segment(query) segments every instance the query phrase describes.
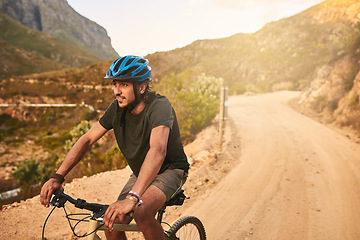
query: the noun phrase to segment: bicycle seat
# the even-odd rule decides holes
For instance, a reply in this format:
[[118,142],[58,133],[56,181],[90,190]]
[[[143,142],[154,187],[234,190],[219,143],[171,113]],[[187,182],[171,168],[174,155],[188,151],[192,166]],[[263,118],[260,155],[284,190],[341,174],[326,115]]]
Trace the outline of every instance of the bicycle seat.
[[180,190],[180,192],[178,193],[173,197],[166,203],[166,206],[168,206],[179,205],[177,206],[183,205],[184,202],[187,197],[185,196],[184,191],[185,190]]

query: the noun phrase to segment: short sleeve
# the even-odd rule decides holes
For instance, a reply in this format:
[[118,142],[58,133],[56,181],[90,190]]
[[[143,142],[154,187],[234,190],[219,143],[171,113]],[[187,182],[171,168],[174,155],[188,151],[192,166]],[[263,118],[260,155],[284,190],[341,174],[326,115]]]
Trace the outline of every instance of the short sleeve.
[[156,99],[151,105],[148,112],[151,125],[152,129],[158,126],[164,125],[172,129],[174,120],[174,112],[170,102],[169,101],[166,97],[161,97],[163,98]]
[[113,119],[114,119],[117,108],[116,103],[116,99],[107,109],[104,114],[100,119],[99,122],[105,129],[109,130],[113,129]]

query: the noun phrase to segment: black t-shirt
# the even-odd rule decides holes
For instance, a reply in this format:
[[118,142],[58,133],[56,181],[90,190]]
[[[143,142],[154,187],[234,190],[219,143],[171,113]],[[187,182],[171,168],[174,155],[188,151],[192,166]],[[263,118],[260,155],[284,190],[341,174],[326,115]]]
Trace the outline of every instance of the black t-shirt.
[[189,166],[188,161],[183,149],[178,125],[175,112],[167,98],[158,94],[157,94],[153,101],[147,104],[141,113],[134,116],[131,112],[127,111],[125,115],[125,120],[123,125],[120,124],[124,109],[119,107],[117,100],[113,101],[99,121],[102,126],[106,129],[109,130],[113,129],[116,139],[118,145],[134,174],[138,176],[141,166],[150,147],[150,138],[151,130],[157,126],[164,125],[170,128],[169,137],[167,147],[167,154],[159,172],[160,173],[168,169],[184,169],[187,173]]

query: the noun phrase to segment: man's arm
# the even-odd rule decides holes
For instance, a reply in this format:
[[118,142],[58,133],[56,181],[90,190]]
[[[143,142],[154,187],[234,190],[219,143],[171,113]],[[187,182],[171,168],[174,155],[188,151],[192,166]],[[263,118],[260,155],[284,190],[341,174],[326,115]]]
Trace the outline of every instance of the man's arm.
[[[78,140],[71,149],[66,156],[63,162],[59,168],[56,173],[57,173],[65,177],[71,169],[79,162],[84,155],[96,141],[102,137],[107,131],[98,121],[88,132],[78,139]],[[43,185],[41,190],[40,197],[40,202],[47,207],[49,206],[49,202],[52,194],[56,189],[62,189],[62,184],[57,179],[51,178]]]
[[61,176],[66,176],[71,169],[80,161],[85,154],[95,142],[101,138],[107,131],[98,121],[90,130],[81,137],[78,140],[70,150],[66,156],[63,162],[59,168],[56,173],[63,175]]
[[137,180],[132,189],[132,191],[136,192],[141,196],[146,190],[150,185],[155,178],[159,171],[161,167],[166,155],[167,145],[170,129],[169,127],[162,125],[152,129],[150,137],[150,147],[140,170]]

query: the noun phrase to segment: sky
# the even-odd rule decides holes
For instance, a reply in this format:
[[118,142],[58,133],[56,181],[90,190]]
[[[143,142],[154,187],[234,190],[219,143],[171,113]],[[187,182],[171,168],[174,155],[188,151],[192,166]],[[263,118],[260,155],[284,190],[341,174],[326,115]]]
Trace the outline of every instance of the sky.
[[67,0],[70,6],[77,12],[105,28],[111,40],[113,48],[121,56],[130,54],[142,56],[161,51],[167,51],[185,46],[197,40],[204,39],[213,39],[229,37],[237,33],[252,33],[258,31],[267,23],[297,14],[323,1],[322,0],[202,0],[80,0]]

